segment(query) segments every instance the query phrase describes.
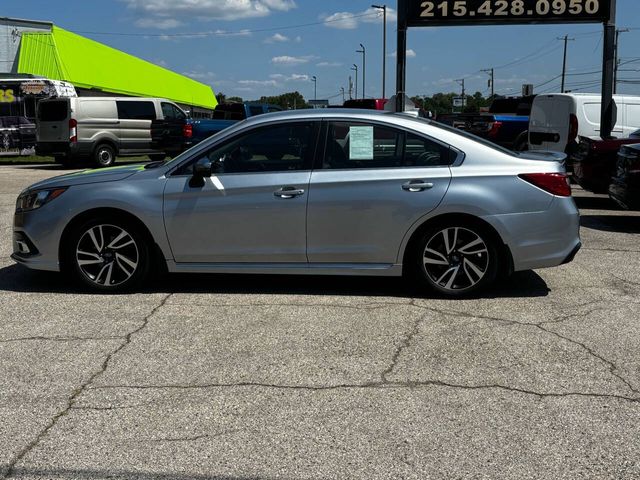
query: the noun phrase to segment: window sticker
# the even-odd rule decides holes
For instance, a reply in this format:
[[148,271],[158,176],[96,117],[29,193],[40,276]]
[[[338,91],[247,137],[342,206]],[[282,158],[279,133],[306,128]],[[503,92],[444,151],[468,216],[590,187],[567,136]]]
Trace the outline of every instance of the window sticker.
[[349,156],[350,160],[372,160],[374,157],[374,126],[351,126],[349,130]]

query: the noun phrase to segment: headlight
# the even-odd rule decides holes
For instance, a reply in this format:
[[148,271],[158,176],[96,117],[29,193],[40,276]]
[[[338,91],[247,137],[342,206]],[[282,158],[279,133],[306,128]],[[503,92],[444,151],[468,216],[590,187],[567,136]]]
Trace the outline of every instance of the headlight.
[[36,209],[53,200],[58,197],[68,189],[66,188],[56,188],[54,189],[50,189],[33,191],[29,191],[19,196],[16,205],[16,212],[22,212]]

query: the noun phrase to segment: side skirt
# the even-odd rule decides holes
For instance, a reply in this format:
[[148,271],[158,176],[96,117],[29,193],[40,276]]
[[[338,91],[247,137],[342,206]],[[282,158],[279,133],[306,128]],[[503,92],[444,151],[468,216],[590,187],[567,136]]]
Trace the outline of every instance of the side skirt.
[[174,273],[207,273],[260,274],[309,275],[334,275],[357,276],[386,276],[395,277],[402,276],[402,265],[394,264],[346,264],[288,263],[261,264],[249,263],[177,263],[168,259],[167,263],[168,271]]

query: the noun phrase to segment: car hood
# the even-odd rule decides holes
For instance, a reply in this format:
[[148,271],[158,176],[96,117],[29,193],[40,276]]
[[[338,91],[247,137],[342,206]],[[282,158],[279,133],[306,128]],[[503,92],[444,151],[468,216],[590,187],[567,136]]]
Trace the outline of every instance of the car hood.
[[117,181],[125,179],[136,173],[144,170],[145,164],[133,164],[100,169],[84,170],[54,177],[41,181],[30,186],[27,190],[33,190],[51,187],[65,187],[77,185]]

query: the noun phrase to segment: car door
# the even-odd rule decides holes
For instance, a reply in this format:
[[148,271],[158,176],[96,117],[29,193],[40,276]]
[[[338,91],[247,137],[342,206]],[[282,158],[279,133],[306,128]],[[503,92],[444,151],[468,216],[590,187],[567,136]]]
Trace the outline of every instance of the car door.
[[[320,122],[279,122],[252,128],[214,145],[206,152],[188,161],[168,177],[164,194],[164,219],[168,237],[175,260],[179,263],[306,263],[306,213],[308,189]],[[189,186],[193,164],[206,157],[213,163],[216,172],[201,188]]]
[[156,106],[152,100],[130,100],[116,100],[118,115],[119,127],[120,149],[121,153],[127,153],[146,152],[151,150],[151,122],[157,118]]
[[307,223],[307,254],[310,263],[347,263],[396,264],[400,245],[404,236],[415,222],[438,206],[449,187],[451,176],[449,166],[457,152],[434,140],[389,126],[358,122],[328,121],[324,158],[321,167],[313,171],[310,184]]

